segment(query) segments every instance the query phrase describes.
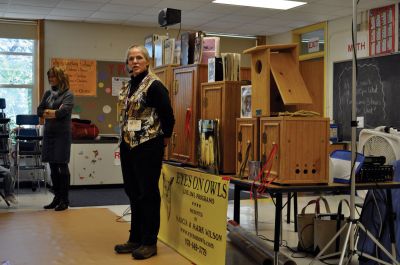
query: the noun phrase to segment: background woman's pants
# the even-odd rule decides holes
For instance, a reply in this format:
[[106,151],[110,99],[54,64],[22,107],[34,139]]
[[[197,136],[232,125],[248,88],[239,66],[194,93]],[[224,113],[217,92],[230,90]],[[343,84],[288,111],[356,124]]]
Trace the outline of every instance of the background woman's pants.
[[52,180],[55,197],[57,199],[61,202],[69,203],[68,192],[69,192],[70,180],[70,174],[69,170],[68,165],[67,163],[49,163],[51,172],[51,180]]
[[163,137],[157,137],[137,146],[132,149],[123,141],[120,146],[121,165],[124,183],[124,189],[129,198],[132,214],[131,219],[131,227],[129,241],[140,243],[144,245],[151,245],[156,244],[160,225],[160,205],[161,201],[159,188],[158,184],[161,171],[164,148],[163,143]]

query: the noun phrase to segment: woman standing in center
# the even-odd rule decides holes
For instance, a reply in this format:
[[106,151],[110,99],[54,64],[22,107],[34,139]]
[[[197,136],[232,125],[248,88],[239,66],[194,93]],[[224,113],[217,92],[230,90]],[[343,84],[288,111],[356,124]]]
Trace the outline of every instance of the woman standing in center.
[[157,239],[160,223],[160,193],[158,185],[161,171],[164,148],[169,142],[175,121],[167,90],[161,82],[149,69],[150,60],[148,52],[144,46],[134,45],[128,48],[126,55],[126,66],[131,78],[128,84],[120,90],[119,103],[121,107],[120,123],[121,133],[120,154],[122,171],[125,191],[129,198],[132,214],[130,235],[127,243],[116,245],[114,250],[118,253],[131,253],[135,259],[146,259],[157,254]]
[[71,116],[74,103],[74,95],[69,89],[69,81],[68,76],[60,67],[52,67],[46,72],[51,89],[45,92],[41,101],[37,109],[38,116],[45,119],[43,140],[42,153],[42,161],[49,163],[50,167],[52,183],[55,197],[52,202],[44,207],[44,209],[55,209],[55,211],[62,211],[68,209],[69,201],[68,197],[70,182],[70,174],[68,166],[70,158],[70,152],[72,139],[71,132]]

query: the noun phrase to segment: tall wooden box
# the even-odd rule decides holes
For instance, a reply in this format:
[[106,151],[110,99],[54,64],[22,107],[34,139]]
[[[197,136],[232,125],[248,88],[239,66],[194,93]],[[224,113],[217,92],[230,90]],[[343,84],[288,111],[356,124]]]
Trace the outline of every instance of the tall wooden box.
[[[243,168],[243,177],[248,177],[248,167],[247,162],[253,160],[259,160],[259,118],[237,118],[236,121],[236,157],[235,161],[236,165],[236,175],[240,175],[240,169]],[[246,153],[248,153],[248,158],[246,162]]]
[[179,66],[177,65],[166,65],[164,66],[157,67],[153,69],[153,73],[157,75],[157,76],[164,85],[169,90],[170,94],[170,99],[172,95],[173,75],[173,68]]
[[312,100],[299,70],[298,53],[298,44],[285,44],[283,45],[267,45],[257,46],[246,50],[243,52],[251,54],[251,70],[252,92],[251,100],[252,102],[252,117],[265,116],[270,116],[272,112],[277,112],[287,110],[296,110],[294,109],[286,109],[281,106],[304,104],[311,104]]
[[328,183],[328,169],[329,163],[328,156],[329,134],[329,118],[291,117],[266,117],[260,119],[260,153],[262,164],[266,161],[274,144],[278,144],[278,150],[275,156],[272,160],[273,163],[271,171],[270,179],[276,178],[273,182],[283,184],[300,184],[323,183]]
[[173,80],[171,102],[174,111],[175,123],[170,143],[169,155],[169,159],[175,161],[195,166],[197,165],[197,142],[199,133],[198,130],[198,122],[200,115],[200,93],[201,83],[207,82],[207,65],[193,64],[192,65],[182,66],[173,68]]
[[[172,98],[172,94],[173,76],[173,68],[177,66],[178,65],[164,65],[166,66],[157,67],[153,69],[153,71],[168,90],[170,99]],[[169,157],[169,146],[167,146],[164,151],[164,155],[163,159],[168,161]]]
[[236,172],[235,153],[235,134],[236,118],[240,117],[240,82],[236,81],[218,81],[220,82],[201,83],[201,98],[202,102],[201,107],[201,112],[200,119],[218,119],[219,122],[220,163],[219,170],[225,174],[233,174]]

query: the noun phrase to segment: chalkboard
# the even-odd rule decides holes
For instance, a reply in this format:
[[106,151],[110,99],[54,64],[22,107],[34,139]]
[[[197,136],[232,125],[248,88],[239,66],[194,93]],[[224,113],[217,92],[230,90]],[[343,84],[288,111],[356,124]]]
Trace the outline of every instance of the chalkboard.
[[[357,117],[364,117],[364,128],[374,128],[378,126],[391,126],[396,128],[400,128],[400,54],[396,53],[391,55],[361,59],[358,60],[358,64],[356,96]],[[346,141],[351,140],[351,128],[350,124],[351,120],[352,86],[352,61],[334,63],[333,88],[333,119],[339,126],[339,139]]]

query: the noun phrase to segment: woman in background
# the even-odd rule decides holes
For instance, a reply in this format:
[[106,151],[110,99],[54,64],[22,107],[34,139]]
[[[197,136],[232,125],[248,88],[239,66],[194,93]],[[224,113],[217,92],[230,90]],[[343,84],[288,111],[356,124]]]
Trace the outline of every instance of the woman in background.
[[45,92],[41,101],[37,109],[37,114],[45,119],[43,140],[42,153],[42,162],[49,162],[51,173],[51,178],[55,195],[52,202],[44,207],[44,209],[55,209],[55,211],[62,211],[68,209],[69,202],[68,195],[70,180],[70,174],[68,166],[70,158],[71,140],[72,142],[71,129],[71,115],[74,102],[74,95],[69,89],[69,81],[68,77],[60,67],[53,67],[48,70],[47,75],[51,89]]
[[164,148],[168,143],[171,136],[175,120],[169,98],[168,91],[159,79],[149,71],[150,60],[148,52],[144,46],[134,45],[128,48],[126,55],[126,66],[131,78],[128,84],[120,90],[119,103],[121,107],[120,123],[121,135],[120,151],[121,167],[123,176],[125,192],[129,198],[132,215],[131,220],[131,228],[128,242],[115,246],[115,252],[120,253],[131,253],[135,259],[147,259],[157,254],[157,239],[160,223],[160,205],[161,201],[158,183],[161,171]]

